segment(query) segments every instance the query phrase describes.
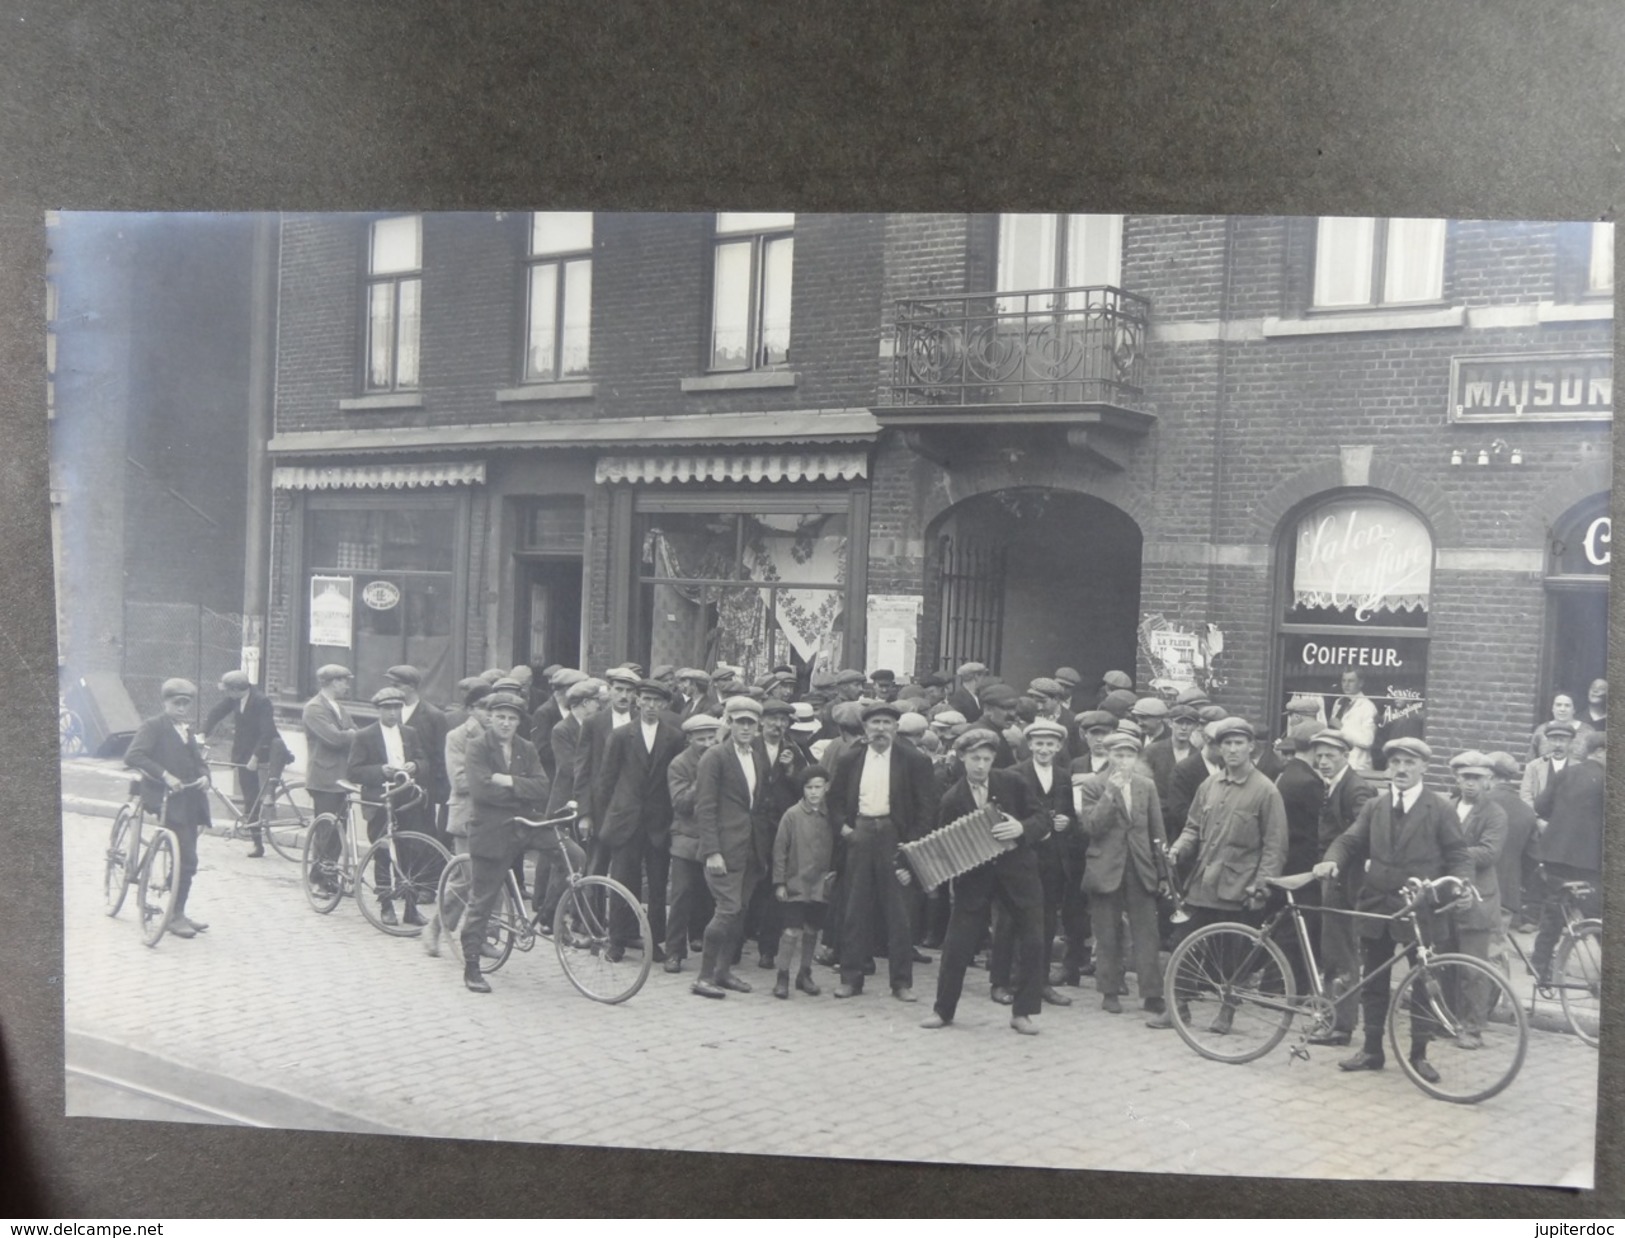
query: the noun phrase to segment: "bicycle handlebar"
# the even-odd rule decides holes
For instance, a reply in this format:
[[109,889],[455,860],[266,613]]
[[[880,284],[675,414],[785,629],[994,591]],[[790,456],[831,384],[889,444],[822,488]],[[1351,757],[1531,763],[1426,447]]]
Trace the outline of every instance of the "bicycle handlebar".
[[578,802],[573,800],[564,804],[559,814],[551,817],[535,820],[515,816],[512,820],[522,826],[530,828],[558,828],[569,824],[579,817]]
[[1449,910],[1461,906],[1470,906],[1482,901],[1482,897],[1472,882],[1450,875],[1429,880],[1413,877],[1407,880],[1401,892],[1409,912],[1425,902],[1439,910]]

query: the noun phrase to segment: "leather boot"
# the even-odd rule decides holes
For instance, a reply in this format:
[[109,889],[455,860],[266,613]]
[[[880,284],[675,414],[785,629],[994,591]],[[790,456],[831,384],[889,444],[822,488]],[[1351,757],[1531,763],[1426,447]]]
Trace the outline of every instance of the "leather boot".
[[778,970],[773,991],[773,997],[780,999],[788,999],[790,995],[789,971],[785,970]]
[[465,987],[471,991],[481,993],[491,993],[491,987],[479,969],[478,955],[465,963],[464,972],[464,979]]

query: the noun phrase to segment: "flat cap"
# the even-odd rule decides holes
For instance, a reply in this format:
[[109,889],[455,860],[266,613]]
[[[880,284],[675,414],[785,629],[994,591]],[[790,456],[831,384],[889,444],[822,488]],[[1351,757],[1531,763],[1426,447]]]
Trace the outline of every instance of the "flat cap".
[[1085,732],[1098,729],[1110,731],[1115,729],[1118,721],[1116,715],[1104,710],[1091,710],[1080,713],[1076,716],[1076,724],[1079,730]]
[[1000,708],[1013,708],[1021,698],[1014,688],[1007,684],[1001,683],[994,683],[983,689],[980,695],[981,704],[985,707],[989,705]]
[[713,715],[702,713],[696,713],[685,719],[681,725],[682,730],[687,734],[716,731],[721,725],[721,720]]
[[1488,777],[1494,777],[1494,763],[1487,754],[1475,749],[1461,752],[1452,757],[1449,762],[1450,768],[1457,773],[1481,773]]
[[738,677],[741,673],[740,668],[726,663],[718,663],[712,673],[712,679],[720,681]]
[[896,680],[896,675],[893,670],[885,668],[879,668],[870,673],[869,678],[873,683],[894,683]]
[[1572,739],[1577,732],[1577,726],[1571,721],[1559,721],[1555,720],[1545,724],[1544,733],[1547,737],[1559,737]]
[[465,699],[470,690],[477,684],[489,686],[484,679],[478,676],[470,676],[457,680],[454,691],[456,699]]
[[837,726],[852,729],[860,728],[863,720],[863,705],[856,701],[844,701],[836,704],[830,709],[830,716]]
[[1108,688],[1116,690],[1127,690],[1131,691],[1134,687],[1134,680],[1125,672],[1118,670],[1108,670],[1102,677],[1102,681]]
[[460,695],[463,705],[467,708],[471,708],[482,703],[493,691],[490,686],[476,677]]
[[838,685],[867,682],[863,671],[847,668],[836,672],[833,682]]
[[1126,689],[1114,689],[1106,694],[1101,703],[1100,707],[1118,717],[1124,717],[1132,710],[1138,698],[1133,691]]
[[565,703],[569,708],[590,699],[597,699],[604,685],[602,680],[584,678],[578,682],[571,684],[565,691]]
[[1336,747],[1345,752],[1352,751],[1352,744],[1349,738],[1339,730],[1334,728],[1327,728],[1316,731],[1311,737],[1310,741],[1311,747],[1321,745]]
[[1256,731],[1252,724],[1245,719],[1234,716],[1228,716],[1213,723],[1207,727],[1207,732],[1212,740],[1221,740],[1232,735],[1243,735],[1249,740],[1256,738]]
[[1137,752],[1142,748],[1142,741],[1139,736],[1127,731],[1120,730],[1114,733],[1106,739],[1105,746],[1109,749],[1128,748]]
[[1177,704],[1193,704],[1199,706],[1208,703],[1209,698],[1205,690],[1192,684],[1178,691],[1175,700]]
[[931,671],[920,677],[919,684],[923,687],[935,687],[942,688],[947,687],[949,682],[948,678],[939,672]]
[[861,720],[866,721],[876,717],[888,717],[894,720],[900,719],[902,711],[895,703],[879,700],[874,700],[861,703]]
[[555,663],[544,665],[537,674],[544,682],[551,682],[552,676],[565,667],[561,664]]
[[637,684],[637,691],[640,695],[644,693],[657,696],[664,700],[670,702],[672,695],[672,689],[662,681],[651,677],[639,680]]
[[491,667],[493,668],[487,668],[481,672],[480,677],[483,681],[489,684],[494,684],[506,676],[506,672],[500,668]]
[[1521,769],[1516,759],[1508,752],[1497,750],[1487,754],[1496,777],[1508,780],[1519,780],[1521,773]]
[[930,724],[923,714],[913,711],[908,711],[901,714],[898,720],[898,730],[900,734],[912,737],[924,734],[929,728]]
[[1421,739],[1408,736],[1403,736],[1388,740],[1383,746],[1384,755],[1400,753],[1407,754],[1424,761],[1431,761],[1433,754],[1432,749]]
[[1121,719],[1114,729],[1114,734],[1128,734],[1143,739],[1144,732],[1137,722],[1132,719]]
[[524,687],[522,683],[510,675],[504,674],[492,683],[493,690],[511,692],[517,695],[524,696]]
[[1223,720],[1229,716],[1228,711],[1221,706],[1208,704],[1198,708],[1198,719],[1204,726]]
[[997,752],[1001,741],[1000,737],[994,732],[982,727],[978,726],[967,730],[954,741],[954,752],[963,755],[978,749],[984,748]]
[[736,716],[746,715],[759,719],[762,717],[763,707],[760,702],[751,697],[743,695],[737,695],[729,698],[724,704],[724,719],[731,719]]
[[1082,681],[1082,675],[1077,669],[1069,666],[1062,666],[1055,671],[1053,678],[1061,682],[1070,689],[1078,686]]
[[1149,719],[1162,719],[1168,717],[1169,709],[1167,705],[1160,697],[1143,697],[1136,701],[1131,711],[1132,716]]
[[195,699],[198,694],[196,685],[188,679],[176,677],[164,680],[161,686],[161,699],[168,699],[184,697]]
[[484,699],[486,707],[490,712],[506,711],[522,717],[526,711],[524,699],[518,693],[504,690],[496,690]]
[[219,681],[221,690],[242,690],[251,687],[251,682],[247,674],[241,670],[232,670],[226,672]]
[[709,684],[712,676],[705,670],[692,667],[684,667],[677,670],[676,677],[679,681],[695,681],[705,684]]
[[318,681],[324,684],[341,679],[353,679],[353,674],[348,667],[338,664],[326,664],[319,668],[317,672]]
[[550,679],[550,686],[555,690],[565,690],[577,684],[588,681],[590,677],[583,671],[575,668],[561,668]]
[[764,717],[769,715],[789,717],[794,717],[795,711],[792,704],[775,698],[764,701],[762,705]]
[[1314,721],[1309,719],[1302,719],[1289,724],[1286,730],[1285,737],[1297,751],[1306,751],[1312,746],[1320,729]]
[[1067,690],[1058,680],[1047,677],[1034,678],[1029,684],[1027,691],[1029,695],[1036,695],[1045,697],[1049,699],[1059,699],[1067,695]]
[[1322,709],[1322,704],[1318,698],[1304,695],[1295,695],[1288,702],[1285,708],[1287,714],[1314,718],[1320,716]]
[[408,664],[400,664],[389,668],[385,673],[386,678],[396,684],[416,687],[421,684],[422,676],[420,671],[415,667]]
[[1199,721],[1199,712],[1195,706],[1188,704],[1176,704],[1169,708],[1168,717],[1170,721],[1187,721],[1194,722]]
[[404,706],[406,699],[406,695],[399,687],[386,685],[374,693],[370,700],[373,705],[381,708],[388,705]]
[[642,678],[636,671],[626,667],[614,667],[605,672],[604,677],[608,682],[634,687],[638,686]]
[[956,710],[942,710],[934,715],[931,719],[932,725],[942,729],[965,724],[967,720],[961,712]]
[[661,664],[653,667],[650,673],[650,678],[662,680],[675,677],[676,669],[672,664]]
[[1040,736],[1050,737],[1063,741],[1068,738],[1066,728],[1056,721],[1045,718],[1040,718],[1027,725],[1023,730],[1024,736],[1029,739]]
[[988,666],[976,661],[968,661],[958,666],[955,674],[960,677],[988,673]]

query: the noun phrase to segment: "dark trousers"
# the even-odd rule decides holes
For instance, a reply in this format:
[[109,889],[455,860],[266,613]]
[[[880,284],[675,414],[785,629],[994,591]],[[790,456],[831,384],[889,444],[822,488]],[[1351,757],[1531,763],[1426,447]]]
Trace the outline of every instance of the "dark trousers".
[[1070,983],[1076,983],[1084,966],[1090,962],[1092,927],[1088,895],[1080,886],[1086,862],[1082,851],[1062,850],[1064,881],[1063,895],[1059,913],[1060,924],[1066,940],[1061,969],[1061,978]]
[[[666,902],[670,856],[666,846],[655,846],[641,831],[633,839],[610,849],[608,875],[628,889],[635,900],[646,901],[652,936],[655,942],[664,942],[667,928]],[[638,935],[636,923],[629,908],[618,902],[611,908],[610,939],[612,946],[624,946],[634,941]],[[647,877],[647,899],[643,898]]]
[[197,848],[198,826],[194,824],[170,824],[166,827],[171,830],[177,840],[178,864],[176,878],[176,893],[173,915],[178,916],[184,915],[186,904],[198,865]]
[[1015,940],[1014,1016],[1039,1014],[1044,977],[1041,968],[1041,930],[1043,892],[1035,855],[1022,848],[999,858],[992,864],[953,880],[953,911],[942,955],[934,1009],[946,1022],[953,1020],[962,991],[965,974],[988,922],[990,907],[996,904],[1010,916]]
[[1131,938],[1138,991],[1143,1002],[1162,998],[1162,972],[1159,955],[1158,902],[1156,895],[1146,890],[1133,872],[1125,872],[1122,884],[1117,890],[1108,893],[1092,892],[1090,902],[1096,946],[1096,988],[1104,995],[1114,995],[1124,991],[1125,979],[1123,925],[1126,917]]
[[532,845],[537,857],[532,905],[539,924],[546,926],[552,926],[558,904],[568,883],[569,869],[565,862],[563,852],[568,852],[570,864],[578,872],[584,872],[586,865],[586,856],[582,848],[570,838],[564,838],[562,852],[558,837],[550,831],[538,831],[539,836]]
[[760,954],[767,959],[776,959],[783,930],[781,905],[777,899],[771,881],[763,880],[758,882],[752,896],[746,919],[747,933],[757,941]]
[[[1262,925],[1264,910],[1220,909],[1187,905],[1186,909],[1190,917],[1184,924],[1176,926],[1176,946],[1199,929],[1215,923],[1243,923],[1256,928]],[[1230,974],[1244,961],[1239,953],[1232,958],[1227,948],[1216,955],[1215,964],[1223,973]],[[1185,984],[1176,984],[1175,999],[1179,1002],[1188,1002],[1195,992]],[[1225,941],[1226,948],[1231,944]]]
[[[237,770],[238,787],[243,803],[243,810],[245,821],[251,823],[260,820],[261,808],[259,801],[262,783],[258,771],[240,767]],[[257,845],[261,839],[260,829],[250,829],[250,836]]]
[[1546,887],[1541,908],[1539,926],[1531,956],[1531,963],[1538,975],[1544,975],[1550,972],[1556,947],[1566,924],[1562,906],[1562,886],[1565,882],[1582,881],[1590,883],[1597,889],[1601,890],[1601,875],[1599,871],[1577,868],[1558,863],[1546,862],[1544,866],[1546,877]]
[[313,816],[329,814],[336,818],[342,828],[346,821],[347,794],[341,791],[308,790],[312,804]]
[[484,941],[491,912],[496,904],[513,862],[513,856],[509,854],[496,857],[471,856],[471,882],[467,907],[462,923],[460,937],[464,960],[477,960],[480,947]]
[[687,957],[696,906],[708,892],[705,880],[703,862],[672,856],[669,863],[668,904],[666,920],[665,950],[668,958],[683,959]]
[[858,989],[862,985],[865,965],[871,960],[876,931],[883,926],[875,922],[877,913],[883,919],[889,967],[889,981],[893,990],[912,987],[912,951],[911,928],[904,888],[895,875],[899,837],[892,819],[858,817],[854,834],[847,839],[845,903],[840,955],[842,983]]
[[711,981],[730,973],[735,952],[743,937],[743,923],[745,910],[761,876],[759,867],[752,857],[743,869],[730,871],[719,876],[703,869],[706,883],[715,901],[715,911],[705,931],[700,980]]
[[[1043,898],[1040,924],[1043,983],[1047,984],[1055,936],[1065,895],[1065,868],[1062,856],[1051,839],[1036,847]],[[1001,905],[994,903],[992,922],[992,943],[989,962],[991,987],[1011,989],[1016,935],[1013,918]]]
[[[1325,981],[1331,994],[1343,994],[1336,999],[1334,1031],[1352,1034],[1358,1022],[1359,1008],[1354,992],[1360,978],[1362,965],[1357,922],[1353,916],[1322,914],[1320,918],[1320,952]],[[1363,880],[1363,872],[1355,869],[1321,882],[1321,905],[1325,908],[1352,910],[1357,884]]]
[[[1411,963],[1415,962],[1414,945],[1397,941],[1392,934],[1392,924],[1384,924],[1379,936],[1361,936],[1364,975],[1368,978],[1361,992],[1361,1004],[1364,1021],[1364,1050],[1369,1054],[1383,1057],[1383,1035],[1391,993],[1392,969],[1376,973],[1394,957],[1396,950],[1404,950]],[[1413,1062],[1425,1058],[1429,1039],[1443,1031],[1417,1008],[1418,1003],[1413,1000],[1409,1057]],[[1440,952],[1450,951],[1455,943],[1441,940],[1435,943]],[[1418,998],[1422,995],[1418,991],[1412,996]]]

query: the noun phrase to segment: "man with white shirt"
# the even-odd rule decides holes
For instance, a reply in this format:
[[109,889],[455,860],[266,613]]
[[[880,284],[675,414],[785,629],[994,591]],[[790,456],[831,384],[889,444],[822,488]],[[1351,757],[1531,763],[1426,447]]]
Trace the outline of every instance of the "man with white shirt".
[[424,792],[426,824],[432,823],[432,833],[442,842],[448,842],[446,815],[450,792],[449,779],[445,763],[445,741],[450,728],[446,713],[420,696],[421,672],[411,665],[402,664],[389,668],[385,673],[386,682],[400,689],[404,697],[400,724],[418,733],[425,760],[418,781]]
[[[178,850],[177,892],[167,932],[180,938],[191,938],[209,926],[186,916],[186,906],[197,867],[197,831],[211,822],[206,790],[203,786],[187,787],[207,775],[207,766],[190,724],[197,691],[195,684],[180,678],[165,679],[161,687],[162,713],[143,722],[125,753],[125,765],[142,773],[142,810],[156,814],[163,808],[166,814],[161,822],[175,834]],[[170,795],[166,803],[163,798],[166,788]]]
[[612,732],[631,724],[635,715],[634,702],[640,676],[628,669],[619,667],[609,670],[603,677],[608,683],[608,706],[583,722],[576,749],[573,779],[582,836],[592,844],[593,873],[602,875],[608,873],[609,851],[598,845],[595,828],[606,805],[596,804],[597,776]]
[[1341,678],[1342,695],[1335,704],[1329,720],[1331,727],[1339,730],[1351,741],[1349,763],[1356,770],[1372,769],[1372,748],[1375,742],[1378,716],[1376,706],[1364,692],[1363,677],[1359,671],[1353,669],[1344,672]]
[[[1404,883],[1413,876],[1428,881],[1448,874],[1468,883],[1473,875],[1472,861],[1455,809],[1440,796],[1422,786],[1432,751],[1421,739],[1400,736],[1383,745],[1391,787],[1368,801],[1352,826],[1333,842],[1313,872],[1323,880],[1365,867],[1357,900],[1357,910],[1375,915],[1359,922],[1364,974],[1370,978],[1361,991],[1365,1042],[1362,1050],[1338,1064],[1344,1071],[1375,1071],[1384,1067],[1383,1038],[1390,995],[1391,970],[1377,974],[1398,949],[1411,949],[1413,944],[1393,920],[1381,919],[1402,909]],[[1429,1082],[1439,1082],[1438,1070],[1428,1060],[1424,1020],[1414,1019],[1409,1055],[1418,1075]],[[1441,938],[1447,938],[1448,917],[1434,921]],[[1452,949],[1453,943],[1443,939],[1436,943],[1443,952]]]
[[350,748],[359,729],[342,701],[348,695],[353,676],[349,668],[339,664],[325,664],[317,670],[319,690],[303,707],[302,723],[306,738],[306,789],[311,799],[313,815],[331,814],[342,824],[346,821],[346,791],[337,784],[346,778]]
[[1551,721],[1545,725],[1544,736],[1545,752],[1528,763],[1523,774],[1519,796],[1533,808],[1537,798],[1557,774],[1561,772],[1569,765],[1571,757],[1570,748],[1579,728],[1571,721]]
[[[1051,829],[1034,845],[1042,888],[1042,999],[1052,1005],[1067,1006],[1073,1001],[1050,982],[1053,943],[1066,899],[1068,870],[1081,874],[1082,848],[1072,846],[1077,834],[1070,770],[1059,767],[1069,730],[1057,720],[1042,716],[1024,728],[1024,742],[1031,755],[1013,767],[1033,805],[1045,813]],[[996,905],[990,964],[993,999],[1001,1004],[1014,1004],[1014,918]],[[1074,851],[1078,859],[1069,862]]]
[[[378,721],[360,730],[352,743],[347,770],[348,780],[360,784],[363,802],[377,805],[367,816],[368,841],[378,841],[387,827],[387,814],[383,804],[391,777],[401,771],[416,777],[426,763],[419,735],[401,724],[405,695],[398,687],[386,686],[373,695],[372,703],[378,710]],[[389,856],[380,850],[375,866],[377,889],[388,890],[391,881]],[[397,828],[406,830],[419,829],[421,806],[415,805],[397,816]],[[380,894],[380,918],[384,924],[393,926],[398,923],[391,899]],[[426,923],[414,902],[407,902],[404,924],[420,927]]]

